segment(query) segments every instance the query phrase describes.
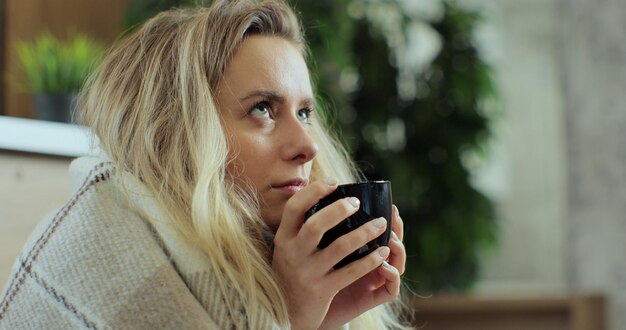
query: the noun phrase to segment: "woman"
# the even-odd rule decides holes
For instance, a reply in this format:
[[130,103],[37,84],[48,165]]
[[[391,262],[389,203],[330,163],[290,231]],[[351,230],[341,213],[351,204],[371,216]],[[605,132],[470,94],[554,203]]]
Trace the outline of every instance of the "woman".
[[352,198],[336,201],[304,222],[304,212],[341,182],[355,181],[354,171],[340,147],[329,136],[316,112],[313,92],[304,58],[305,45],[295,14],[282,2],[217,1],[208,9],[174,10],[158,15],[120,43],[110,53],[85,88],[82,121],[93,128],[106,155],[101,159],[80,159],[73,162],[71,172],[87,172],[82,185],[64,208],[37,228],[17,264],[0,306],[0,328],[69,328],[233,328],[242,329],[291,328],[296,329],[337,328],[348,324],[355,329],[381,329],[400,325],[388,303],[397,300],[405,259],[400,216],[394,207],[392,243],[340,269],[332,270],[334,264],[384,231],[385,219],[373,220],[322,250],[316,248],[323,233],[358,209],[358,200]]

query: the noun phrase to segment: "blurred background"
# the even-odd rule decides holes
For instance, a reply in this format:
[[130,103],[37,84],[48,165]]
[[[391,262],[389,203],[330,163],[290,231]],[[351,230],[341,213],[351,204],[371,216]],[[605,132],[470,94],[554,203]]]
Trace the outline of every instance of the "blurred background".
[[[626,107],[622,104],[626,87],[626,2],[606,0],[600,4],[590,0],[291,0],[302,19],[311,50],[309,62],[319,94],[319,103],[324,104],[331,122],[368,179],[390,179],[406,227],[405,242],[409,256],[404,280],[417,325],[427,329],[626,329],[626,239],[626,150],[620,141],[626,130]],[[69,123],[77,89],[103,52],[117,38],[161,10],[198,1],[144,0],[0,0],[0,63],[3,74],[0,97],[0,281],[6,281],[13,262],[30,231],[41,217],[62,205],[71,193],[67,167],[73,157],[90,153],[87,130]]]

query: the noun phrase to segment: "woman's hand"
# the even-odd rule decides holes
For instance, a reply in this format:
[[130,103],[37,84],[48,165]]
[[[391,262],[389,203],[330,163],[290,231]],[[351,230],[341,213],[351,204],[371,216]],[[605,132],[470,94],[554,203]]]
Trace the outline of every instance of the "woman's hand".
[[[304,214],[316,202],[336,189],[337,184],[317,181],[304,188],[287,202],[274,242],[273,267],[280,279],[286,294],[291,324],[294,329],[316,329],[320,327],[338,327],[367,310],[396,297],[399,290],[400,275],[404,268],[405,253],[401,241],[391,241],[389,247],[380,247],[365,257],[336,270],[332,267],[352,252],[382,234],[387,223],[376,219],[341,237],[322,250],[316,248],[323,234],[340,222],[357,211],[359,206],[358,201],[348,198],[341,199],[319,211],[304,222]],[[402,228],[401,221],[398,216],[394,216],[394,227],[400,226],[399,233],[401,240]],[[391,265],[387,267],[379,267],[388,257]]]
[[383,303],[393,300],[399,295],[400,287],[400,277],[405,271],[406,252],[402,242],[403,236],[403,223],[400,216],[397,207],[393,204],[392,213],[392,231],[389,246],[391,252],[389,258],[382,265],[339,292],[334,298],[321,328],[336,328],[372,308]]

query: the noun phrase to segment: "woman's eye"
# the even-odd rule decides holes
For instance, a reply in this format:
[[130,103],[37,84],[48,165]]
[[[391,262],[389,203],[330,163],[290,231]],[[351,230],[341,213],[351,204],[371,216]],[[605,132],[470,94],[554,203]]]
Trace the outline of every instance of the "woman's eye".
[[311,114],[313,110],[309,108],[307,108],[299,110],[297,114],[300,121],[306,124],[310,124],[311,116]]
[[257,104],[256,104],[248,114],[256,117],[259,117],[270,118],[271,111],[271,107],[265,102],[261,102]]

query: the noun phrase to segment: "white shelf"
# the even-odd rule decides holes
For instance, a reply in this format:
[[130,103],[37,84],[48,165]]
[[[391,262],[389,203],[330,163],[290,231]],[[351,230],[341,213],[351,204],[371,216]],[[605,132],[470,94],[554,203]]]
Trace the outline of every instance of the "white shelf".
[[74,157],[89,155],[97,155],[99,151],[91,147],[92,143],[94,139],[90,129],[74,124],[27,119],[5,116],[0,116],[0,150],[9,150],[61,156]]

